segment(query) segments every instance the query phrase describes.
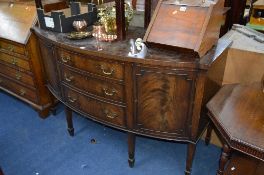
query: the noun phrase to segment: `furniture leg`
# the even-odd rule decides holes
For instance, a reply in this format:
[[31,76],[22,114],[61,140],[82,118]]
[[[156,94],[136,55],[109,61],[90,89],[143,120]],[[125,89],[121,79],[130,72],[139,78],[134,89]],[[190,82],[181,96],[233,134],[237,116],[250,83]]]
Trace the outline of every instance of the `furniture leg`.
[[188,146],[187,153],[187,157],[186,166],[185,175],[190,175],[191,173],[192,165],[195,152],[196,148],[196,144],[194,143],[189,143]]
[[67,123],[68,129],[67,129],[69,133],[70,136],[74,136],[74,131],[72,117],[72,111],[69,107],[65,106],[65,111]]
[[38,113],[39,116],[44,119],[48,117],[49,116],[50,108],[47,108],[43,110],[39,110]]
[[135,150],[135,139],[136,137],[134,133],[129,133],[128,131],[128,154],[129,158],[128,159],[129,167],[133,168],[134,166],[135,160],[134,156]]
[[205,144],[208,145],[210,144],[211,136],[213,127],[211,122],[210,122],[207,128],[207,131],[205,139]]
[[217,175],[223,175],[226,163],[227,163],[230,153],[230,147],[226,144],[224,144],[222,153],[220,158],[219,165],[219,169],[217,171]]
[[189,143],[188,146],[187,153],[187,157],[186,166],[185,175],[190,175],[191,173],[192,165],[195,152],[196,148],[196,144],[194,143]]

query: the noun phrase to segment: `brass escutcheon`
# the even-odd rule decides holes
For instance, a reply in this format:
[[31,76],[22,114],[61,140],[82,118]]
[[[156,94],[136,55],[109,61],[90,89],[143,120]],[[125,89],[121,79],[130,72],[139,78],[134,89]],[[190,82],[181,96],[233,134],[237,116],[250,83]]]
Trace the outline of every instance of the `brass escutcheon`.
[[117,114],[113,112],[108,111],[110,110],[104,109],[104,113],[107,118],[113,119],[117,117]]
[[19,80],[20,80],[22,76],[18,71],[16,74],[16,79]]
[[74,78],[74,76],[70,76],[68,77],[65,73],[64,77],[67,82],[72,82]]
[[12,52],[14,51],[14,46],[12,45],[8,45],[7,49]]
[[104,65],[100,65],[100,68],[102,72],[104,75],[109,75],[107,76],[113,75],[114,71],[115,71],[114,68],[111,68],[107,70],[106,69]]
[[76,98],[72,98],[69,94],[68,97],[69,102],[74,103],[75,103],[77,99]]
[[20,89],[20,95],[23,96],[27,93],[26,92],[24,89]]
[[18,61],[17,58],[13,57],[12,62],[13,65],[17,65]]
[[117,90],[113,88],[111,91],[107,88],[104,87],[103,90],[105,95],[110,96],[112,96],[118,92]]
[[63,63],[69,63],[67,62],[71,61],[71,57],[68,55],[69,56],[65,56],[61,55],[61,59]]

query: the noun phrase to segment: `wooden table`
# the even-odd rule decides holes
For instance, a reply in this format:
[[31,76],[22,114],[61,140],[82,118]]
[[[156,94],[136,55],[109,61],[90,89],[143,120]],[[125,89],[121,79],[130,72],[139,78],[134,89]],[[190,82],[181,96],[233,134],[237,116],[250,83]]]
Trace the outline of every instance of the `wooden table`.
[[[264,122],[264,94],[263,83],[254,83],[249,85],[226,85],[213,97],[207,105],[209,116],[223,140],[224,142],[223,151],[220,159],[219,168],[216,175],[230,174],[249,175],[259,175],[264,169]],[[233,154],[228,166],[226,167],[231,150]],[[252,163],[253,167],[245,168],[249,163]],[[242,155],[238,153],[243,153]]]

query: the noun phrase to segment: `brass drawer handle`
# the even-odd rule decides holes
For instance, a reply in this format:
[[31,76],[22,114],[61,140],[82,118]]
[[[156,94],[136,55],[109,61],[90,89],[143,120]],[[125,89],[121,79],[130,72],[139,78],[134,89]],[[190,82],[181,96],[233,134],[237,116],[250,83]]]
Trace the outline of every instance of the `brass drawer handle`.
[[22,76],[18,71],[16,74],[16,79],[19,80],[20,80]]
[[10,45],[6,48],[10,51],[13,52],[14,50],[14,46],[12,45]]
[[103,88],[104,94],[108,96],[112,96],[118,92],[117,90],[113,88],[111,91],[107,88]]
[[71,57],[69,56],[64,57],[62,54],[61,59],[63,63],[69,63],[67,62],[71,61]]
[[74,80],[74,76],[70,76],[68,77],[65,73],[64,77],[67,82],[72,82]]
[[104,65],[101,65],[100,67],[102,72],[104,75],[108,75],[109,76],[113,74],[115,70],[114,69],[114,68],[109,69],[111,70],[108,69],[107,71]]
[[117,114],[113,112],[108,111],[110,110],[104,109],[104,113],[107,118],[113,119],[117,117]]
[[77,99],[76,98],[72,98],[69,94],[68,97],[69,102],[74,103],[75,103]]
[[17,65],[18,61],[17,58],[13,57],[12,62],[13,65]]
[[20,95],[23,96],[27,93],[26,92],[24,89],[20,89]]

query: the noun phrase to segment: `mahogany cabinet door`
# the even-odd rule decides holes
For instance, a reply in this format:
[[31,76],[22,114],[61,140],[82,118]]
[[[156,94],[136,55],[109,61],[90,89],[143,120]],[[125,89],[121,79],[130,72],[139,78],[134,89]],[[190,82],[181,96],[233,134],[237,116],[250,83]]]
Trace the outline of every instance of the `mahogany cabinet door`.
[[135,93],[136,99],[136,106],[137,110],[136,117],[136,128],[138,132],[143,132],[147,135],[154,135],[158,137],[173,139],[178,140],[184,140],[188,139],[190,128],[192,106],[192,102],[194,97],[195,71],[174,70],[155,68],[151,68],[136,66],[136,89]]
[[39,39],[40,51],[41,51],[42,61],[44,68],[46,81],[47,85],[50,90],[57,95],[58,95],[60,91],[59,87],[58,72],[57,68],[56,57],[54,49],[54,45],[53,45],[46,41]]

